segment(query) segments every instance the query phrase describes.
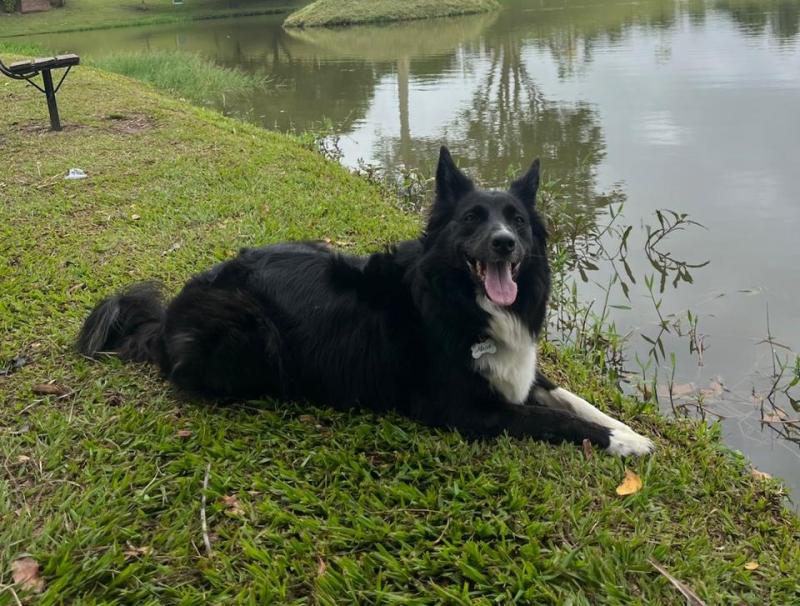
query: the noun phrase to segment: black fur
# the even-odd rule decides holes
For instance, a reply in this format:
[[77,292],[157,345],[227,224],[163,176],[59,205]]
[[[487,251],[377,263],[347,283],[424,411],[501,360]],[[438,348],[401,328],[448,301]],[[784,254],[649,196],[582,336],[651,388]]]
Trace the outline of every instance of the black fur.
[[[479,190],[455,165],[446,148],[442,148],[437,173],[437,194],[426,229],[420,237],[367,257],[345,256],[317,243],[289,243],[242,250],[238,256],[193,278],[165,309],[154,285],[139,285],[101,302],[86,320],[78,341],[78,350],[89,356],[112,351],[127,360],[154,362],[175,385],[190,392],[218,398],[271,396],[343,407],[360,406],[379,411],[394,410],[430,425],[455,428],[470,436],[510,435],[579,443],[585,438],[602,447],[609,445],[609,430],[562,411],[540,405],[530,395],[525,402],[508,402],[475,367],[470,348],[488,337],[489,315],[477,302],[491,290],[481,269],[511,267],[517,289],[513,302],[505,306],[534,337],[542,330],[551,278],[546,257],[546,230],[534,206],[539,179],[538,161],[505,192]],[[536,384],[549,391],[556,387],[539,373]],[[505,290],[494,297],[510,297],[508,278],[497,278]]]
[[118,294],[108,298],[97,305],[85,322],[77,343],[78,350],[89,356],[101,352],[116,352],[122,359],[138,362],[152,362],[160,364],[164,361],[161,334],[165,313],[159,286],[152,281],[132,286]]

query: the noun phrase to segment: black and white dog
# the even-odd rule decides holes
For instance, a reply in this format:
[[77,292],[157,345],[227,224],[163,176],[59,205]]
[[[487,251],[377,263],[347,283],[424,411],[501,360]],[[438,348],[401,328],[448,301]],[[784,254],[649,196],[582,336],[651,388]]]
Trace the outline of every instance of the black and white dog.
[[127,360],[154,362],[179,389],[221,399],[266,396],[343,407],[360,406],[379,411],[394,410],[428,425],[454,428],[469,436],[492,436],[506,432],[512,436],[579,443],[586,439],[616,455],[642,455],[652,451],[654,443],[572,393],[555,386],[537,370],[537,338],[543,326],[550,285],[545,226],[534,207],[539,181],[539,160],[506,191],[481,191],[456,167],[446,147],[441,149],[436,178],[436,197],[423,235],[366,258],[340,254],[319,243],[288,243],[242,250],[238,256],[193,278],[165,308],[156,285],[140,284],[100,302],[84,323],[77,348],[87,356],[110,351]]

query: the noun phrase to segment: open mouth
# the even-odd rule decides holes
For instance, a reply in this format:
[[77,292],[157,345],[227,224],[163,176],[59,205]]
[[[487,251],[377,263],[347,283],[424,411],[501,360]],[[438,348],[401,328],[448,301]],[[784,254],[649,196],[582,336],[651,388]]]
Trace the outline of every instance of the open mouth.
[[520,267],[520,262],[514,263],[507,261],[481,261],[467,256],[466,261],[471,272],[482,284],[487,295],[492,302],[502,306],[509,306],[515,302],[517,295],[517,287],[516,280]]

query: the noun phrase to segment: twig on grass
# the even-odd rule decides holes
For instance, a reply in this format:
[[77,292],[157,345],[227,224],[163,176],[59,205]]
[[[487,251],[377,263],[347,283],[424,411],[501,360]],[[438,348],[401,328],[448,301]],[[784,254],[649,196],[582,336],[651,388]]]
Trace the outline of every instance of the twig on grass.
[[452,519],[448,517],[444,528],[439,536],[432,544],[432,545],[436,545],[440,543],[444,538],[446,533],[449,528],[450,523]]
[[706,606],[706,604],[692,589],[672,575],[664,568],[651,559],[649,561],[653,567],[667,579],[687,600],[687,606]]
[[17,606],[23,606],[16,592],[13,587],[14,586],[8,585],[4,585],[0,584],[0,593],[7,591],[11,594]]
[[208,462],[205,472],[201,501],[201,524],[203,539],[207,554],[210,558],[212,555],[212,550],[208,532],[206,512],[206,495],[208,487],[211,464]]

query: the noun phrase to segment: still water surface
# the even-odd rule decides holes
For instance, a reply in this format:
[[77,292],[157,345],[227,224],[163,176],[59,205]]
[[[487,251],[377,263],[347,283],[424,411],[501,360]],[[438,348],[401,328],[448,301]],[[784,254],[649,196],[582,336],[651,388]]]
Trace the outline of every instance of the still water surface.
[[[692,272],[693,281],[664,291],[661,312],[684,317],[688,309],[699,318],[694,343],[703,342],[703,356],[690,352],[689,337],[665,337],[666,350],[677,353],[676,391],[691,401],[702,388],[710,418],[722,417],[727,443],[745,452],[758,468],[782,476],[800,496],[800,431],[790,422],[800,417],[800,407],[783,393],[775,401],[786,413],[758,404],[773,383],[772,347],[765,343],[768,315],[776,353],[792,362],[800,348],[800,72],[800,2],[796,0],[643,1],[583,0],[509,0],[498,14],[349,30],[286,32],[280,26],[282,15],[155,27],[31,37],[33,42],[94,57],[123,50],[178,49],[201,53],[223,65],[234,66],[269,77],[269,88],[246,99],[227,99],[223,110],[280,131],[318,128],[324,118],[333,122],[345,163],[354,167],[361,161],[390,168],[411,167],[429,174],[440,144],[445,141],[462,164],[487,186],[504,185],[509,171],[541,155],[548,178],[560,181],[559,192],[575,208],[602,209],[609,199],[624,200],[624,222],[636,226],[628,259],[638,283],[631,284],[630,301],[616,288],[609,302],[633,308],[612,311],[618,331],[631,334],[630,357],[646,355],[651,346],[640,336],[657,335],[657,317],[641,276],[654,271],[641,251],[645,224],[655,224],[655,209],[683,211],[705,226],[669,236],[668,249],[675,257],[706,266]],[[601,266],[580,289],[582,299],[602,298],[608,269]],[[790,368],[778,384],[785,385],[794,373]]]

